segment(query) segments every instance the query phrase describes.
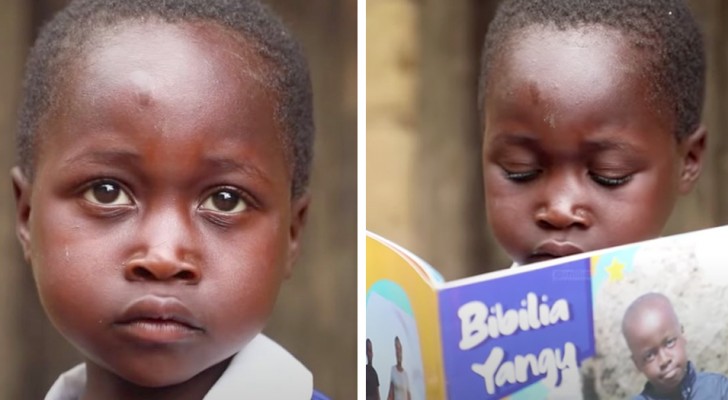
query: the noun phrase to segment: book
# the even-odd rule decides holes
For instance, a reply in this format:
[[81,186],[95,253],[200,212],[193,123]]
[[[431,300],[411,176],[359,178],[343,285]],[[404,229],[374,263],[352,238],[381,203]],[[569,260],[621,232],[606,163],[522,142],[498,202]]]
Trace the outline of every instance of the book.
[[[728,226],[724,226],[550,260],[531,265],[497,271],[446,283],[434,268],[406,249],[373,233],[366,233],[366,315],[367,355],[376,376],[379,393],[381,399],[388,399],[391,390],[395,400],[409,396],[411,400],[428,399],[529,399],[624,399],[639,394],[649,380],[638,367],[622,331],[622,325],[626,310],[636,299],[649,297],[656,293],[668,299],[682,327],[686,359],[681,365],[677,360],[670,361],[684,369],[688,360],[696,371],[728,375],[728,308],[722,306],[728,299]],[[642,320],[625,324],[630,333]]]

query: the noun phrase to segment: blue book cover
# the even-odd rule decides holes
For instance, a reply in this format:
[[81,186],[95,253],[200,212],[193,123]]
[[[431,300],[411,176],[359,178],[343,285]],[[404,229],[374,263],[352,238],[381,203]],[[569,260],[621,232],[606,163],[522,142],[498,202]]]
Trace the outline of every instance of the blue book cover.
[[645,391],[675,393],[698,390],[706,379],[724,384],[728,400],[728,353],[724,345],[728,337],[728,312],[721,306],[728,298],[728,227],[721,227],[611,248],[444,283],[435,270],[407,250],[371,233],[367,238],[367,356],[376,379],[381,399],[530,399],[626,399]]

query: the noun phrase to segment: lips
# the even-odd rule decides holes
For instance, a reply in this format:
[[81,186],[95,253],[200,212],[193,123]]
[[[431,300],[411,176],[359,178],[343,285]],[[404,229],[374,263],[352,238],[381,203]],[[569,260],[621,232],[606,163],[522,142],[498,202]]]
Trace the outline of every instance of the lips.
[[572,242],[552,240],[546,240],[539,244],[528,258],[528,262],[530,263],[552,259],[581,253],[585,252],[582,248]]
[[190,340],[204,332],[202,325],[182,302],[175,298],[154,296],[142,297],[130,303],[115,322],[114,327],[126,338],[136,342],[152,344],[168,344]]
[[674,380],[680,376],[683,368],[678,366],[664,373],[661,378],[664,381],[670,381]]

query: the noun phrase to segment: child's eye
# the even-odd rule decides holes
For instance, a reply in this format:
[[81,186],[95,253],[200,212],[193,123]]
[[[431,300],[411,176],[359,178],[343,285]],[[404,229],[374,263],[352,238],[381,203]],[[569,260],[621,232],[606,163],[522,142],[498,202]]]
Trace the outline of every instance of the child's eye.
[[108,180],[100,181],[93,184],[85,191],[83,195],[86,200],[92,203],[107,206],[133,205],[133,203],[129,195],[122,189],[121,185],[116,182]]
[[528,182],[536,178],[541,172],[541,170],[533,170],[518,172],[514,171],[510,171],[504,168],[503,170],[506,178],[509,180],[520,183]]
[[647,363],[648,363],[654,360],[656,356],[656,353],[654,352],[648,352],[644,357],[644,362]]
[[236,190],[230,189],[222,189],[213,193],[203,201],[200,207],[203,209],[217,212],[228,213],[240,213],[244,211],[249,207],[240,194]]
[[610,177],[598,174],[593,172],[589,172],[591,179],[598,184],[609,187],[615,187],[623,185],[630,181],[632,177],[632,174],[619,177]]
[[676,338],[671,338],[666,341],[666,347],[669,348],[673,348],[676,343]]

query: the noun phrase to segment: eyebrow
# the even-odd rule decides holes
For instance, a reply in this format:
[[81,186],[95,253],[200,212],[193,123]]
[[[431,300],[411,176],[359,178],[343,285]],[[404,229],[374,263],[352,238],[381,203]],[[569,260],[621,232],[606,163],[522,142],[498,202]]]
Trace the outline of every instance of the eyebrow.
[[491,143],[491,144],[495,146],[508,145],[513,145],[527,147],[533,147],[540,141],[535,137],[525,133],[510,133],[508,134],[501,134],[496,136]]
[[[526,133],[510,133],[503,135],[499,135],[490,143],[495,146],[510,145],[519,146],[529,148],[535,148],[539,141],[538,138]],[[626,142],[620,141],[616,141],[609,139],[588,140],[584,145],[587,151],[595,153],[612,150],[631,152],[635,151],[635,147]]]
[[141,159],[140,155],[134,152],[122,150],[107,150],[103,151],[99,151],[85,152],[79,155],[72,157],[70,157],[63,161],[67,164],[83,163],[92,164],[123,164],[136,163]]
[[633,146],[628,143],[624,142],[619,142],[612,140],[607,139],[605,140],[588,141],[585,146],[589,150],[595,152],[606,151],[611,150],[626,151],[630,152],[636,150]]
[[[113,165],[135,165],[141,162],[141,155],[135,152],[124,150],[106,150],[98,151],[86,152],[76,156],[70,157],[65,160],[65,164],[74,164],[78,163],[82,164]],[[249,163],[241,162],[229,158],[219,157],[204,157],[203,162],[207,168],[225,172],[238,172],[266,182],[270,184],[270,178],[259,168]]]
[[219,170],[223,172],[239,172],[252,177],[257,178],[270,184],[270,178],[259,168],[249,163],[237,161],[229,158],[211,157],[204,157],[203,162],[210,168]]

